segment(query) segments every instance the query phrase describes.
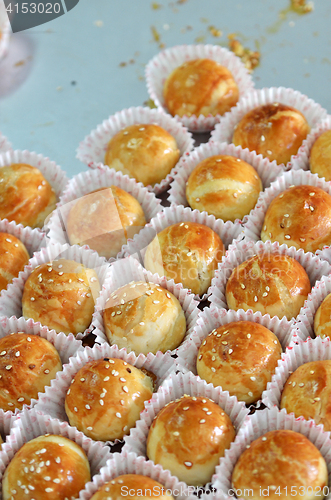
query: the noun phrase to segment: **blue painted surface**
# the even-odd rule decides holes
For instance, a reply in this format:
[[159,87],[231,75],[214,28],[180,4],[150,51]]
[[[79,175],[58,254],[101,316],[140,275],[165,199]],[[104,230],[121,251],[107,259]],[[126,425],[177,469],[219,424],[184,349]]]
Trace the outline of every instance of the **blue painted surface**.
[[[156,2],[161,8],[154,9],[150,0],[80,0],[79,4],[67,14],[47,24],[12,36],[9,55],[0,64],[0,131],[10,139],[16,149],[29,149],[48,156],[60,164],[70,177],[87,168],[75,158],[75,151],[79,141],[109,115],[123,108],[143,104],[148,97],[144,79],[144,66],[159,50],[159,44],[164,43],[166,47],[186,43],[195,43],[199,38],[205,42],[227,44],[227,34],[235,32],[244,44],[254,50],[257,42],[261,53],[261,64],[254,72],[255,87],[274,86],[286,86],[295,88],[317,101],[331,113],[331,2],[327,0],[316,0],[314,12],[302,16],[290,11],[282,21],[279,16],[281,10],[288,8],[289,0],[187,0],[183,2],[160,0]],[[207,28],[212,25],[223,32],[223,37],[215,38]],[[160,42],[156,42],[150,29],[153,25],[160,36]]]

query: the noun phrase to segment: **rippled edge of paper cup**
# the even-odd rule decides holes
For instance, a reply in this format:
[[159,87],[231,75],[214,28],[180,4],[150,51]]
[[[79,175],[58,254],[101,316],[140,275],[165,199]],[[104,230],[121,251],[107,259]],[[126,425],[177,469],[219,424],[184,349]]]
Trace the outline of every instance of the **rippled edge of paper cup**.
[[[287,414],[285,410],[280,410],[277,408],[273,408],[260,411],[256,411],[253,415],[247,416],[243,424],[240,429],[236,438],[221,460],[212,479],[212,484],[217,490],[216,499],[228,499],[235,498],[228,493],[232,486],[231,480],[234,467],[240,456],[253,441],[270,431],[283,429],[292,430],[302,434],[312,442],[320,452],[326,461],[329,479],[329,486],[331,483],[331,444],[330,433],[324,432],[321,425],[316,426],[313,421],[307,421],[302,418],[295,419],[294,414]],[[326,498],[330,498],[330,494]]]
[[[114,453],[111,459],[107,460],[107,465],[101,469],[99,474],[94,476],[93,481],[86,484],[85,490],[81,491],[79,496],[79,500],[90,500],[93,495],[105,484],[121,475],[130,474],[137,474],[149,477],[160,483],[168,490],[174,491],[178,490],[186,493],[187,487],[185,483],[179,482],[177,478],[171,475],[169,471],[164,469],[160,466],[149,460],[134,453]],[[176,499],[181,500],[191,500],[188,494],[183,495],[176,495]]]
[[[0,133],[0,153],[4,153],[8,151],[12,151],[12,146],[7,137]],[[1,57],[1,46],[0,48],[0,59]]]
[[261,233],[266,213],[271,202],[280,194],[291,186],[309,185],[323,189],[326,192],[331,196],[331,184],[320,178],[317,174],[313,174],[309,171],[299,170],[292,170],[279,177],[262,193],[260,195],[255,208],[249,215],[244,217],[243,221],[244,227],[243,233],[246,238],[253,241],[261,241]]
[[301,169],[304,170],[310,170],[310,165],[309,160],[312,147],[315,142],[321,134],[331,129],[331,115],[328,115],[326,119],[325,119],[317,126],[311,130],[306,139],[303,143],[300,149],[300,153],[299,157],[295,158],[292,163],[292,169],[295,170]]
[[261,180],[263,185],[263,189],[269,187],[272,182],[276,180],[278,176],[282,175],[284,172],[283,168],[274,161],[270,162],[267,158],[263,158],[262,155],[257,155],[254,151],[252,152],[247,149],[243,149],[227,143],[214,143],[210,142],[201,145],[193,150],[187,157],[183,157],[180,161],[178,171],[170,185],[168,201],[172,204],[178,205],[189,206],[186,196],[186,184],[191,174],[201,161],[211,156],[218,155],[229,155],[240,159],[248,163],[255,169]]
[[[289,88],[281,87],[271,87],[251,91],[251,92],[240,99],[236,107],[224,115],[220,122],[212,133],[211,141],[218,142],[226,142],[231,143],[233,134],[235,127],[244,116],[246,114],[253,109],[259,106],[275,102],[277,102],[294,107],[304,115],[311,129],[315,128],[327,115],[327,111],[319,104],[298,91]],[[286,165],[286,169],[291,169],[293,161],[300,158],[305,149],[304,141],[296,154],[291,156],[290,160]]]
[[[207,58],[213,60],[226,67],[230,70],[234,78],[239,89],[239,97],[243,96],[254,88],[254,83],[252,77],[240,59],[227,49],[219,46],[210,44],[208,45],[183,45],[172,47],[161,52],[148,62],[146,69],[146,80],[148,93],[159,109],[166,113],[169,113],[165,105],[163,94],[164,83],[173,70],[188,60]],[[220,120],[222,115],[211,116],[213,115],[206,116],[202,115],[198,116],[194,115],[190,117],[186,116],[180,117],[176,114],[175,118],[191,131],[200,132],[211,131]]]
[[[226,249],[242,232],[242,225],[238,222],[233,223],[229,221],[225,222],[221,219],[217,219],[212,215],[208,215],[207,212],[201,212],[187,207],[181,206],[172,206],[166,208],[150,221],[133,239],[129,239],[127,244],[123,248],[123,257],[133,256],[140,262],[144,257],[146,248],[156,235],[158,233],[172,224],[184,222],[194,222],[206,225],[219,235]],[[199,301],[206,300],[210,293],[210,287],[203,296],[195,295],[195,299]]]
[[[211,399],[225,411],[231,420],[237,432],[240,428],[248,414],[248,410],[243,403],[239,402],[236,397],[230,396],[228,392],[222,391],[220,387],[215,388],[212,384],[207,384],[204,380],[190,372],[186,373],[171,374],[165,381],[147,405],[135,427],[130,431],[130,435],[124,438],[125,444],[121,453],[126,453],[133,452],[140,456],[146,457],[146,442],[150,426],[154,418],[157,414],[166,404],[179,398],[186,394],[192,396],[199,396]],[[206,483],[205,488],[209,487],[211,483]],[[209,498],[212,496],[206,494]]]
[[[77,246],[61,245],[57,243],[40,250],[29,260],[29,263],[15,280],[15,282],[11,283],[4,292],[0,295],[0,316],[12,317],[10,316],[22,317],[22,297],[25,284],[32,271],[39,265],[61,258],[72,260],[82,264],[88,268],[94,269],[98,277],[100,284],[100,291],[101,291],[109,264],[105,259],[99,256],[96,252],[86,248]],[[84,333],[79,333],[74,337],[79,340],[88,335],[91,330],[91,323],[89,327]],[[41,322],[36,322],[39,326]]]
[[97,335],[96,342],[109,342],[105,331],[103,317],[103,312],[107,306],[107,300],[112,292],[133,281],[141,281],[154,283],[171,292],[178,300],[184,312],[186,321],[186,333],[180,345],[172,350],[167,350],[173,355],[178,354],[179,349],[186,349],[187,341],[195,325],[199,313],[198,302],[194,299],[194,295],[184,288],[182,284],[177,284],[172,280],[168,280],[164,277],[161,277],[157,274],[153,274],[148,271],[133,257],[129,256],[116,262],[109,268],[103,289],[96,303],[96,311],[93,316],[92,324],[95,328],[94,334]]
[[[0,35],[2,35],[0,39],[0,60],[6,56],[8,52],[9,43],[11,34],[11,30],[10,23],[5,10],[5,9],[4,5],[0,10]],[[1,133],[0,135],[0,151],[1,149]]]
[[[140,204],[144,212],[147,223],[162,210],[161,200],[157,199],[154,193],[145,188],[142,183],[137,183],[136,179],[130,178],[119,171],[118,172],[105,166],[100,166],[93,170],[82,172],[70,179],[56,209],[52,214],[46,226],[47,231],[47,237],[50,243],[57,242],[61,244],[69,243],[69,240],[66,229],[67,218],[74,201],[89,194],[96,189],[105,188],[114,185],[124,190],[134,197]],[[120,251],[117,256],[119,258],[123,252]]]
[[[99,164],[104,164],[104,158],[108,143],[115,134],[127,126],[135,124],[156,124],[162,127],[175,138],[182,157],[193,149],[194,141],[190,132],[178,121],[174,118],[157,109],[152,109],[144,107],[132,107],[116,113],[105,120],[87,135],[79,145],[76,153],[76,157],[91,168],[97,168]],[[177,163],[169,174],[159,183],[145,187],[150,191],[159,194],[167,189],[174,176],[177,171]]]
[[[155,355],[150,353],[146,356],[142,354],[136,356],[133,352],[128,354],[125,349],[118,350],[117,346],[111,346],[105,343],[101,345],[96,345],[92,348],[87,347],[82,351],[77,352],[76,356],[70,358],[69,363],[64,366],[62,371],[57,374],[56,378],[52,380],[51,385],[46,388],[45,392],[39,398],[35,409],[58,419],[62,422],[68,422],[68,418],[66,414],[64,404],[66,395],[72,380],[79,370],[89,362],[100,359],[107,358],[114,358],[121,359],[129,364],[138,368],[143,368],[155,374],[157,378],[156,383],[157,389],[161,386],[170,374],[176,370],[176,364],[169,353],[165,354],[159,352]],[[118,439],[114,441],[106,441],[107,444],[112,445],[120,441]]]
[[[319,279],[331,273],[331,267],[329,263],[321,259],[317,256],[309,252],[305,253],[302,249],[297,250],[293,247],[288,248],[285,244],[280,246],[278,242],[272,243],[268,242],[264,243],[260,241],[255,242],[245,239],[235,244],[237,245],[231,245],[228,252],[219,266],[212,281],[210,301],[215,307],[228,309],[225,293],[227,282],[233,270],[239,265],[253,256],[268,253],[282,255],[286,255],[293,258],[298,261],[300,265],[304,268],[310,280],[312,288]],[[294,318],[289,322],[293,325]]]
[[27,442],[37,437],[47,434],[53,434],[62,436],[70,439],[83,448],[88,458],[91,470],[91,477],[99,473],[102,468],[112,456],[107,446],[91,440],[66,422],[62,422],[47,415],[43,414],[34,409],[24,410],[15,420],[10,433],[0,453],[0,481],[2,481],[5,470],[17,451]]

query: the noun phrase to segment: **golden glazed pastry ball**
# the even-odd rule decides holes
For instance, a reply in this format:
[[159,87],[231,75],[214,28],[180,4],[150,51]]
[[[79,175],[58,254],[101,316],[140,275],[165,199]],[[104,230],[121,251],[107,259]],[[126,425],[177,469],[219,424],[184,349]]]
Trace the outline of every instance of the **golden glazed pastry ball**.
[[127,496],[132,500],[142,500],[152,498],[156,498],[159,500],[173,500],[173,496],[167,493],[165,487],[158,482],[148,477],[136,474],[124,474],[105,484],[92,496],[91,500],[106,500],[110,498],[113,500],[120,500]]
[[123,438],[135,424],[144,408],[144,402],[152,397],[153,391],[153,380],[142,371],[120,359],[113,359],[105,358],[89,362],[78,371],[67,393],[65,401],[65,409],[70,424],[89,437],[95,440],[110,441]]
[[96,272],[92,269],[87,268],[83,265],[71,260],[59,259],[36,267],[26,281],[22,299],[22,311],[25,319],[31,318],[35,321],[45,325],[50,329],[67,334],[83,333],[90,325],[94,308],[94,301],[100,290],[100,285]]
[[296,154],[303,141],[311,130],[303,114],[294,108],[280,103],[275,102],[259,106],[248,112],[240,121],[235,128],[232,141],[237,146],[241,146],[262,155],[271,161],[275,160],[278,164],[287,163],[290,161],[292,155]]
[[128,238],[132,238],[146,223],[146,221],[142,207],[136,199],[131,195],[117,186],[111,186],[108,188],[104,188],[96,190],[77,200],[70,210],[67,220],[67,233],[71,244],[88,245],[102,256],[108,259],[116,256],[126,242]]
[[281,396],[280,409],[285,408],[288,413],[294,413],[296,418],[302,416],[307,420],[312,418],[317,425],[323,423],[325,431],[331,431],[331,360],[320,360],[306,363],[298,367],[290,376],[286,382]]
[[55,209],[57,200],[55,192],[51,186],[38,169],[27,164],[14,164],[0,168],[0,219],[6,219],[20,223],[24,226],[30,226],[34,228],[43,226],[45,218]]
[[150,185],[153,186],[163,180],[177,163],[180,157],[180,153],[175,138],[160,126],[153,124],[140,124],[128,126],[119,132],[109,141],[105,157],[105,164],[114,169],[134,178],[146,186]]
[[316,173],[320,177],[324,177],[326,181],[331,181],[331,130],[328,130],[323,133],[318,138],[313,145],[310,153],[310,157],[309,161],[310,165],[310,169],[312,173]]
[[286,498],[286,493],[292,492],[291,496],[306,500],[311,500],[324,497],[323,487],[328,485],[328,473],[325,461],[318,449],[303,435],[291,430],[277,430],[269,432],[252,442],[249,448],[244,451],[235,465],[232,476],[233,489],[237,491],[237,497],[253,500],[264,498],[271,500],[276,500],[280,498]]
[[203,485],[210,481],[220,457],[224,455],[225,450],[229,448],[235,437],[235,431],[229,416],[218,405],[208,398],[185,396],[166,405],[157,415],[150,428],[147,441],[147,457],[155,463],[168,470],[180,480],[194,486]]
[[285,244],[289,246],[293,246],[298,249],[302,248],[306,252],[315,252],[327,245],[331,245],[331,196],[320,188],[307,185],[300,185],[291,187],[276,197],[270,204],[267,210],[263,224],[261,234],[261,241],[277,241],[281,244]]
[[247,321],[239,321],[227,324],[212,331],[199,348],[197,360],[197,372],[200,377],[215,386],[221,386],[224,391],[229,391],[231,396],[236,396],[238,400],[250,404],[260,399],[262,393],[271,379],[282,353],[282,348],[277,338],[271,331],[259,324]]
[[239,98],[239,90],[232,74],[228,69],[215,61],[210,59],[197,59],[186,62],[174,70],[168,77],[165,83],[163,92],[166,107],[172,115],[184,116],[201,115],[205,116],[218,114],[222,115],[236,105]]
[[268,314],[272,317],[277,316],[281,319],[284,315],[289,320],[297,316],[306,299],[311,289],[309,278],[304,268],[294,259],[285,255],[267,254],[265,255],[256,255],[245,261],[234,269],[226,285],[226,298],[229,309],[237,310],[242,309],[246,310],[251,309],[255,312],[259,311],[263,314]]
[[57,351],[53,345],[45,339],[36,335],[30,335],[23,333],[17,333],[3,337],[0,341],[0,408],[5,411],[9,410],[22,409],[24,404],[30,405],[31,399],[37,399],[39,392],[44,392],[46,386],[50,385],[51,380],[55,378],[57,372],[62,370],[62,365],[60,357]]
[[221,239],[216,232],[207,226],[192,222],[182,222],[167,227],[159,233],[156,236],[148,246],[145,254],[144,261],[145,268],[153,273],[157,273],[161,276],[166,276],[168,280],[172,279],[177,283],[182,283],[184,287],[190,289],[192,293],[201,295],[205,293],[210,285],[215,271],[225,252],[225,249]]
[[314,331],[315,335],[323,338],[328,337],[331,339],[331,294],[328,294],[324,299],[319,307],[316,312],[314,319]]
[[186,197],[191,208],[206,211],[210,214],[225,221],[230,220],[241,219],[253,209],[257,201],[259,195],[263,188],[261,180],[253,167],[241,159],[232,156],[222,155],[218,155],[207,158],[198,164],[189,177],[186,187]]
[[165,352],[176,348],[184,338],[186,331],[186,321],[184,312],[176,297],[165,289],[153,283],[135,282],[124,286],[112,293],[106,305],[103,317],[106,334],[110,344],[117,344],[120,349],[125,347],[128,352],[134,351],[136,355],[160,351]]
[[89,463],[86,455],[83,449],[73,441],[59,435],[51,435],[47,434],[31,440],[26,443],[18,450],[5,471],[2,485],[3,500],[25,500],[29,499],[42,500],[49,498],[53,500],[62,500],[78,498],[80,492],[91,479]]
[[29,260],[29,254],[24,244],[19,239],[12,235],[7,233],[0,233],[0,290],[5,289],[10,282],[16,277],[17,277],[20,271],[23,271],[25,265],[27,265]]

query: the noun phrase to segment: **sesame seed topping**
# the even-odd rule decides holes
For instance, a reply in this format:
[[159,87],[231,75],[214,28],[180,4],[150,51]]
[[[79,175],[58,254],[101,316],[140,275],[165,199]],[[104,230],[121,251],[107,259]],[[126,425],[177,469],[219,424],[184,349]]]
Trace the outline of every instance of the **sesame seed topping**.
[[291,236],[287,234],[283,237],[285,237],[285,239],[291,239]]
[[11,242],[13,241],[8,238],[6,238],[6,241],[10,243],[13,243]]
[[231,354],[233,353],[233,349],[229,349],[228,353]]
[[121,413],[118,412],[115,414],[117,418],[121,418]]
[[250,379],[250,380],[255,381],[256,379],[256,377],[255,376],[251,376]]
[[191,467],[193,465],[192,462],[187,461],[183,463],[185,464],[184,465],[188,467]]
[[78,412],[78,411],[77,407],[74,407],[74,411],[77,412]]
[[246,287],[243,283],[240,285],[242,289],[245,289]]
[[20,399],[19,397],[17,401],[19,402],[23,402],[24,401],[24,397],[20,397]]
[[52,488],[49,487],[45,489],[46,490],[44,491],[48,493],[53,492],[53,488]]
[[264,292],[262,295],[263,297],[267,297],[268,296],[268,292]]
[[270,291],[270,287],[268,286],[266,286],[266,291],[270,292],[268,291]]
[[64,274],[64,273],[62,271],[58,273],[60,277],[61,276]]
[[272,155],[272,151],[271,150],[267,150],[267,153],[268,155]]
[[85,407],[86,409],[90,410],[91,409],[90,405],[86,404]]
[[153,300],[153,304],[158,304],[161,302],[157,300]]
[[126,379],[122,377],[121,377],[118,379],[122,382],[126,382]]
[[296,382],[293,382],[292,387],[295,387],[296,386]]
[[129,392],[127,386],[123,386],[123,388],[122,388],[125,393],[128,393]]
[[321,400],[319,399],[321,398],[317,397],[313,399],[316,401],[316,402]]
[[33,297],[30,298],[31,301],[35,301],[35,298]]
[[251,338],[251,334],[247,334],[247,338],[250,339]]
[[100,398],[99,402],[102,407],[104,405],[104,401],[101,399]]
[[200,422],[202,424],[206,422],[206,420],[205,419],[201,419]]
[[251,397],[253,397],[253,393],[252,392],[248,392],[248,395]]
[[315,373],[313,369],[312,371],[311,369],[310,374],[314,374]]
[[223,341],[221,342],[223,345],[227,345],[229,343],[227,341]]
[[4,352],[3,350],[0,354],[0,356],[4,356],[6,353],[5,349]]
[[55,460],[55,462],[59,464],[60,462],[61,464],[61,460],[60,457],[57,457]]
[[145,323],[144,322],[140,322],[139,325],[143,326]]
[[309,193],[310,196],[314,196],[315,194],[315,192],[313,192]]
[[287,218],[289,217],[289,214],[284,214],[284,217]]
[[200,198],[196,198],[196,202],[199,202],[200,200]]
[[51,371],[49,369],[45,369],[44,372],[46,374],[47,374]]
[[281,194],[280,196],[279,194],[279,198],[283,198],[284,194]]
[[265,136],[263,135],[261,135],[261,141],[264,142],[265,140]]
[[301,242],[305,242],[305,238],[300,238],[302,237],[299,238]]
[[187,225],[184,226],[187,230],[189,226]]
[[201,360],[203,356],[200,354],[198,358],[198,360]]
[[113,317],[117,314],[116,313],[114,310],[111,314],[112,318]]
[[311,206],[309,207],[312,212],[314,211],[314,207]]
[[9,371],[12,367],[12,365],[7,365],[6,367],[6,371],[7,369]]
[[268,439],[266,437],[262,437],[262,441],[266,441]]
[[117,311],[117,315],[121,315],[122,313],[122,311]]
[[256,296],[254,296],[254,301],[257,302],[258,301],[258,297]]
[[299,383],[298,386],[300,387],[304,387],[305,384],[303,383]]
[[213,367],[211,367],[211,371],[214,372],[216,372],[216,369]]
[[177,437],[178,436],[181,434],[177,431],[175,431],[174,430],[173,435]]
[[88,428],[87,426],[87,430],[91,431],[92,429],[93,431],[93,427],[89,426]]
[[189,410],[189,407],[184,407],[183,410],[185,411]]

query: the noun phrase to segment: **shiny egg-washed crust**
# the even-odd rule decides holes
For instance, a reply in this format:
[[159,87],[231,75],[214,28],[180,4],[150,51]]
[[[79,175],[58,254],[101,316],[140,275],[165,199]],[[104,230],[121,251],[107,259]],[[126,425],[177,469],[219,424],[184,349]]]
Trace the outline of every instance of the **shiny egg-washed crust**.
[[257,255],[250,258],[234,269],[226,285],[226,298],[229,309],[237,310],[242,309],[246,310],[251,309],[255,312],[259,311],[263,314],[268,314],[272,317],[277,316],[281,319],[284,315],[289,320],[297,316],[306,299],[311,289],[309,278],[304,268],[294,259],[286,255],[270,254],[265,255]]
[[41,172],[36,168],[26,164],[14,164],[0,168],[0,219],[7,219],[11,221],[35,228],[43,226],[45,218],[54,210],[57,202],[56,195],[52,187],[45,179]]
[[17,277],[20,271],[23,271],[25,265],[27,265],[29,260],[29,254],[24,244],[19,239],[12,235],[7,233],[0,233],[0,290],[5,289],[10,282],[16,277]]
[[61,500],[77,498],[87,482],[91,480],[89,462],[83,449],[73,441],[59,435],[44,435],[29,441],[22,446],[16,453],[5,471],[2,486],[3,500],[25,500],[29,499],[42,500],[49,498],[53,500]]
[[304,185],[300,185],[291,187],[276,197],[270,204],[267,210],[263,224],[261,234],[261,241],[277,241],[281,244],[285,244],[289,246],[293,246],[297,249],[301,248],[306,252],[315,252],[327,245],[331,245],[331,196],[323,190],[314,186]]
[[241,146],[262,155],[271,161],[275,160],[278,164],[287,163],[290,161],[292,155],[296,154],[302,143],[310,131],[310,128],[303,114],[295,108],[279,103],[272,103],[259,106],[248,112],[240,121],[235,128],[232,141],[237,146]]
[[206,212],[224,220],[225,221],[229,220],[234,222],[237,219],[241,219],[253,209],[257,201],[259,195],[263,188],[262,182],[254,168],[246,162],[236,157],[225,155],[217,155],[207,158],[198,164],[189,177],[186,187],[186,197],[191,208]]
[[108,143],[104,164],[133,178],[147,186],[159,183],[167,176],[177,163],[180,157],[180,153],[175,138],[160,126],[153,124],[130,125],[120,131]]
[[124,244],[145,226],[146,221],[142,207],[136,199],[131,195],[117,186],[111,186],[108,188],[104,188],[96,190],[78,199],[71,208],[67,220],[67,232],[71,244],[88,245],[102,256],[108,259],[116,256]]
[[126,495],[129,495],[130,500],[142,500],[150,498],[156,498],[159,500],[169,500],[173,499],[173,496],[166,493],[167,488],[158,482],[149,477],[136,474],[126,474],[117,477],[109,482],[105,483],[92,497],[91,500],[106,500],[110,498],[113,500],[122,500]]
[[74,261],[62,259],[36,266],[26,281],[22,299],[22,311],[25,319],[30,318],[58,332],[78,334],[82,333],[90,326],[94,309],[94,304],[100,289],[100,285],[96,272],[92,269],[87,268],[83,265]]
[[302,434],[289,430],[276,430],[267,433],[251,443],[249,448],[244,451],[235,465],[232,476],[232,482],[234,489],[240,489],[242,493],[241,498],[253,500],[260,500],[264,496],[259,492],[269,487],[269,493],[265,496],[270,500],[276,500],[285,496],[285,491],[291,492],[291,488],[296,489],[296,497],[305,500],[312,500],[316,498],[323,498],[323,487],[328,485],[328,473],[325,461],[318,449]]
[[65,401],[65,408],[70,424],[89,437],[95,440],[106,441],[112,441],[123,438],[135,424],[144,408],[144,402],[150,399],[153,393],[153,381],[140,370],[120,359],[105,358],[89,362],[80,369],[75,376],[67,393]]
[[316,140],[311,149],[309,161],[310,165],[310,169],[312,173],[317,173],[319,177],[324,177],[326,181],[331,181],[331,130],[327,130]]
[[180,480],[194,486],[203,485],[210,481],[220,457],[224,455],[225,450],[229,448],[235,437],[235,430],[229,417],[224,410],[211,400],[203,397],[193,397],[185,395],[183,397],[166,405],[157,415],[150,428],[147,441],[147,455],[150,460],[168,470]]
[[314,332],[316,336],[321,336],[322,338],[329,337],[331,340],[331,294],[328,294],[324,299],[317,310],[314,319]]
[[221,386],[224,391],[229,391],[231,396],[236,396],[238,400],[250,404],[260,399],[262,393],[271,379],[282,353],[282,348],[276,336],[268,329],[257,323],[246,321],[239,321],[227,324],[212,331],[199,348],[197,360],[197,372],[200,377],[215,386]]
[[161,276],[165,276],[169,279],[173,279],[177,283],[182,283],[184,287],[189,289],[195,294],[201,295],[205,293],[210,285],[215,271],[225,252],[225,249],[221,239],[212,229],[204,225],[192,222],[183,222],[169,226],[156,235],[156,236],[148,246],[144,258],[144,264],[146,268],[153,273],[157,273]]
[[331,360],[320,360],[306,363],[297,368],[294,373],[290,375],[284,387],[281,398],[280,409],[285,408],[288,413],[294,413],[296,418],[303,416],[306,420],[313,419],[317,425],[323,423],[325,431],[331,431]]
[[197,59],[186,62],[174,70],[168,77],[165,83],[163,93],[166,106],[171,114],[181,116],[204,115],[204,116],[221,114],[222,115],[236,105],[239,98],[239,90],[231,72],[225,67],[213,60],[207,59]]
[[137,356],[141,353],[146,355],[150,352],[155,353],[159,351],[165,352],[176,348],[184,338],[186,331],[186,321],[184,312],[176,297],[165,289],[153,283],[135,282],[126,285],[112,293],[106,304],[103,317],[106,334],[110,344],[116,344],[120,349],[125,347],[128,352],[134,351]]
[[9,410],[22,409],[24,404],[29,404],[32,398],[37,399],[39,392],[44,392],[46,386],[50,385],[51,380],[55,378],[57,372],[62,370],[62,365],[60,357],[57,351],[53,345],[45,339],[36,335],[30,335],[23,333],[17,333],[0,338],[0,408],[5,411]]

